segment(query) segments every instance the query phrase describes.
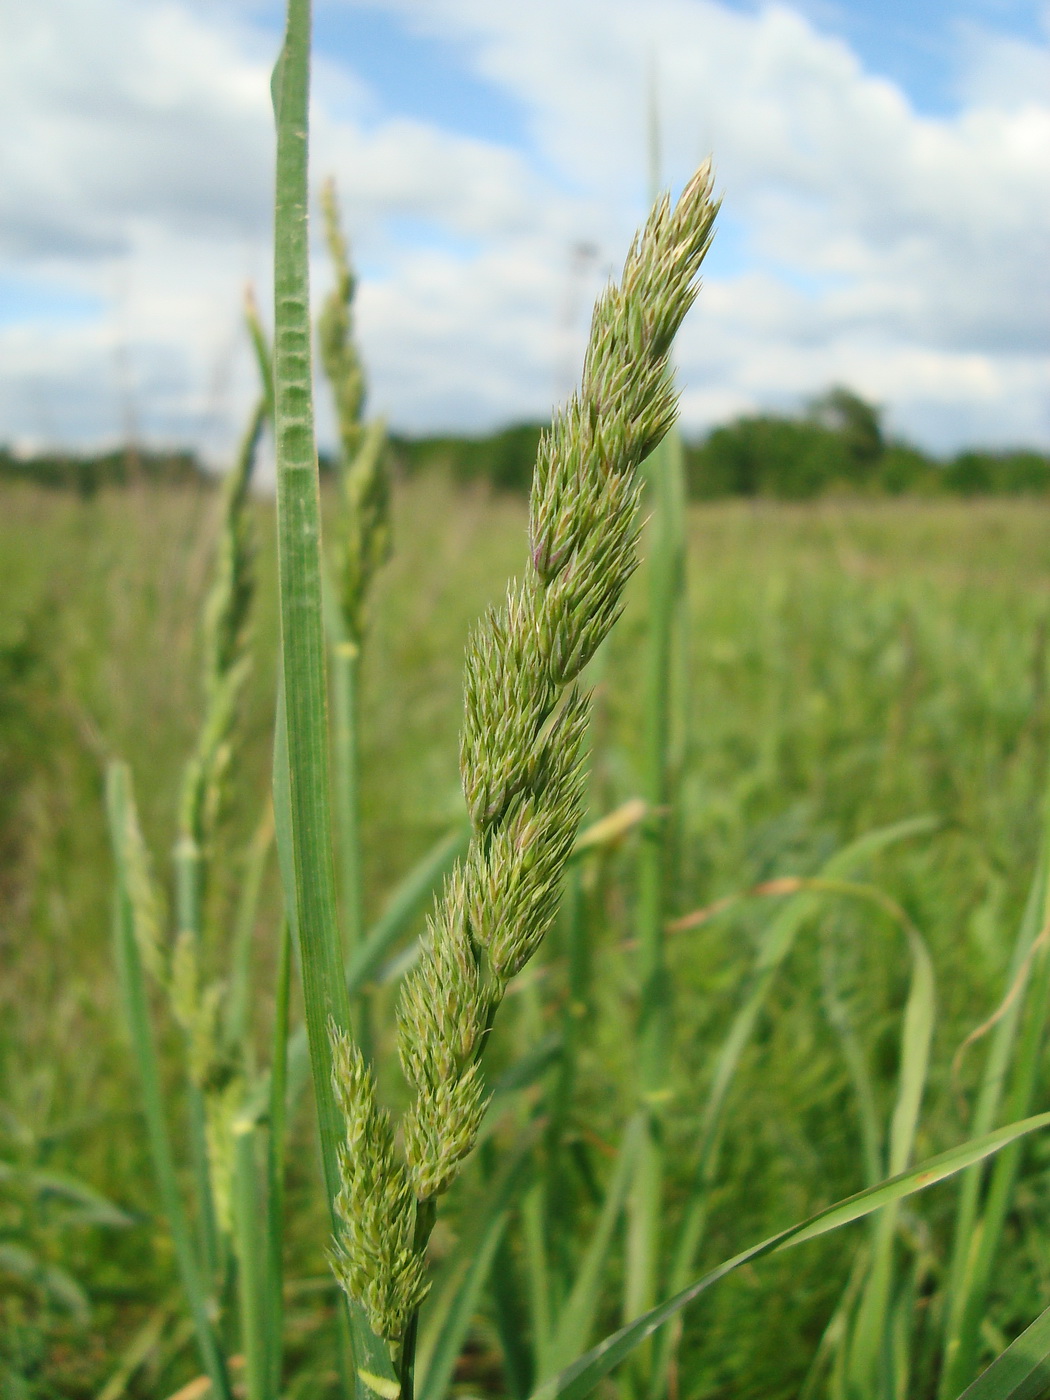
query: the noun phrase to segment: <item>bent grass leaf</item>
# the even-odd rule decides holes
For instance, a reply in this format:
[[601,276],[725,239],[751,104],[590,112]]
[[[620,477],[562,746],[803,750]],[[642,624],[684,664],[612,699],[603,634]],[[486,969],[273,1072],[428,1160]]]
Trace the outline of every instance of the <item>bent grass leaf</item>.
[[1048,1307],[966,1390],[959,1400],[1035,1400],[1045,1392],[1050,1382],[1050,1309]]
[[581,1400],[592,1393],[597,1384],[649,1337],[720,1280],[745,1265],[764,1256],[824,1235],[941,1181],[990,1156],[1027,1135],[1050,1125],[1050,1113],[1044,1113],[957,1146],[902,1174],[837,1203],[747,1249],[723,1263],[662,1304],[611,1335],[533,1393],[531,1400]]

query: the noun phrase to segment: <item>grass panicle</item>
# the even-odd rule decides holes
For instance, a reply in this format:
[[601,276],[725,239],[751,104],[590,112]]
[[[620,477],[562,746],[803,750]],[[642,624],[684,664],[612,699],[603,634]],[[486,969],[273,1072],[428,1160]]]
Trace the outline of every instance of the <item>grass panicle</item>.
[[[466,857],[446,882],[422,955],[405,980],[397,1017],[401,1065],[415,1095],[402,1126],[414,1201],[416,1250],[426,1243],[436,1198],[447,1189],[476,1140],[486,1101],[479,1058],[506,985],[534,954],[555,913],[560,882],[582,815],[583,783],[582,747],[590,705],[577,679],[620,613],[623,590],[637,564],[639,467],[674,419],[676,400],[667,365],[672,340],[697,291],[696,275],[710,240],[715,211],[709,166],[701,168],[675,205],[660,199],[628,256],[620,284],[607,289],[596,306],[580,389],[541,440],[531,500],[529,564],[524,579],[475,631],[467,651],[461,773],[474,833]],[[351,1132],[372,1113],[370,1081],[356,1072],[341,1093]],[[412,1393],[411,1321],[402,1366],[402,1391]],[[359,1251],[381,1266],[386,1246],[378,1237]],[[393,1275],[373,1282],[378,1298],[394,1296],[398,1287]],[[369,1305],[373,1330],[387,1320]],[[348,1197],[357,1189],[353,1179],[343,1185]]]

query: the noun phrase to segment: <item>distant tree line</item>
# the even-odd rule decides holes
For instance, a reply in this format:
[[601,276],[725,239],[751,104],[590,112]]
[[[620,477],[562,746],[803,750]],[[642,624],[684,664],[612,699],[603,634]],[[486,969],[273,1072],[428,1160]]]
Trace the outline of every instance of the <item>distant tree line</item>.
[[[808,404],[802,415],[748,414],[710,432],[704,440],[684,444],[689,493],[697,501],[739,496],[802,500],[830,492],[877,495],[953,493],[966,496],[1050,493],[1050,455],[1028,450],[1000,451],[965,450],[946,461],[933,458],[908,442],[885,438],[880,410],[848,389],[836,386]],[[440,437],[417,439],[392,438],[392,448],[407,473],[439,466],[463,482],[482,481],[502,490],[527,491],[541,429],[538,424],[523,424],[482,438]]]
[[33,456],[15,454],[0,446],[0,480],[20,480],[53,489],[76,491],[88,497],[103,487],[124,486],[137,480],[175,485],[198,484],[214,478],[204,471],[195,453],[187,450],[164,452],[124,448],[94,455],[48,452]]
[[804,414],[797,417],[766,414],[744,416],[711,432],[704,441],[686,448],[690,492],[697,500],[736,495],[805,500],[830,491],[890,495],[954,493],[966,496],[989,494],[1026,494],[1050,492],[1050,456],[1033,451],[963,451],[946,461],[932,458],[910,443],[885,438],[879,410],[846,388],[836,386],[809,404]]
[[[885,437],[880,410],[845,387],[835,387],[813,400],[796,416],[767,413],[743,416],[710,432],[703,440],[684,444],[689,493],[697,501],[736,496],[804,500],[828,493],[882,495],[953,493],[961,496],[1050,494],[1050,455],[1030,450],[996,451],[966,450],[945,461],[933,458],[907,442]],[[485,436],[390,437],[395,467],[406,475],[440,468],[462,483],[481,483],[500,491],[527,492],[543,425],[519,424]],[[14,477],[89,494],[103,485],[122,485],[137,479],[179,484],[214,480],[191,452],[162,453],[124,449],[99,456],[46,455],[20,458],[0,448],[0,479]],[[322,472],[332,464],[322,454]]]

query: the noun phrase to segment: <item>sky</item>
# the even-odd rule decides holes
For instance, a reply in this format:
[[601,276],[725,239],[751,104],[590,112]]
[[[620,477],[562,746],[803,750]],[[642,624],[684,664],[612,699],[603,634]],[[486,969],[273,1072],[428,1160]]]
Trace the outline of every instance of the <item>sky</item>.
[[[369,408],[404,433],[480,431],[546,416],[578,374],[592,299],[622,260],[650,199],[653,114],[659,131],[659,181],[674,192],[710,154],[723,204],[700,295],[676,346],[684,429],[694,435],[744,412],[795,410],[832,383],[844,383],[883,408],[888,430],[943,455],[969,445],[1050,447],[1050,0],[812,0],[766,4],[704,0],[315,0],[312,183],[334,174],[359,276],[355,320],[369,379]],[[281,7],[271,0],[4,0],[0,5],[0,439],[25,452],[56,446],[85,450],[129,439],[156,446],[190,444],[217,462],[229,453],[256,389],[241,310],[246,283],[267,308],[273,145],[268,79],[280,38]],[[329,285],[317,218],[312,276],[315,301]],[[331,406],[320,391],[319,436],[331,439]]]

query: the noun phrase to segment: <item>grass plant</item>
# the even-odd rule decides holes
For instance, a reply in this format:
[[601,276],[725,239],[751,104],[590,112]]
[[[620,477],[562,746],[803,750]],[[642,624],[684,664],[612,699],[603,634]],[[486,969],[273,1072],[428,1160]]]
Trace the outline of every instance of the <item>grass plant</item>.
[[[691,576],[692,690],[704,715],[680,797],[681,856],[672,898],[685,911],[740,894],[695,927],[668,934],[667,956],[678,986],[666,1191],[672,1239],[693,1190],[703,1097],[767,931],[785,907],[816,891],[749,892],[789,875],[817,879],[837,848],[910,812],[944,813],[836,878],[885,888],[925,934],[937,972],[939,1014],[916,1149],[919,1160],[967,1136],[950,1064],[962,1040],[1003,1002],[1024,898],[1023,866],[1037,863],[1037,834],[1028,815],[1039,800],[1038,622],[1047,591],[1038,511],[995,503],[958,507],[842,503],[783,511],[717,506],[689,513],[690,546],[706,564]],[[43,696],[33,712],[51,731],[54,769],[37,768],[27,840],[18,905],[5,904],[5,926],[17,933],[5,982],[5,1101],[33,1130],[42,1164],[87,1179],[132,1215],[134,1226],[43,1249],[82,1283],[104,1351],[81,1348],[79,1366],[97,1395],[143,1328],[150,1344],[128,1383],[132,1393],[169,1394],[195,1375],[181,1309],[171,1306],[171,1255],[155,1213],[144,1135],[134,1131],[132,1065],[110,1025],[105,852],[95,844],[93,757],[60,737]],[[177,836],[168,813],[200,717],[190,627],[211,587],[204,535],[212,505],[194,494],[103,495],[82,509],[18,488],[3,513],[6,619],[38,614],[41,590],[57,590],[53,692],[84,708],[134,763],[144,836],[160,852]],[[870,1181],[840,1035],[827,1019],[823,943],[834,932],[853,1033],[866,1063],[880,1127],[888,1121],[898,1087],[896,1053],[909,973],[896,925],[870,900],[825,892],[811,906],[768,988],[729,1085],[696,1272]],[[398,539],[422,541],[418,554],[395,554],[378,585],[362,696],[369,902],[372,909],[452,821],[459,683],[453,658],[513,565],[526,521],[513,501],[482,500],[424,478],[394,492]],[[622,1034],[635,1008],[629,906],[637,823],[569,868],[572,890],[538,967],[535,1020],[525,1018],[526,989],[512,995],[490,1041],[493,1084],[529,1050],[547,1056],[531,1086],[501,1099],[503,1116],[456,1185],[433,1243],[434,1283],[420,1323],[427,1341],[454,1257],[482,1203],[485,1173],[515,1151],[514,1124],[547,1117],[564,1063],[551,1045],[567,1021],[574,1032],[573,1079],[555,1171],[561,1190],[551,1257],[571,1289],[630,1109],[635,1064]],[[797,1394],[866,1236],[820,1239],[724,1279],[684,1321],[676,1372],[684,1396],[725,1384],[744,1395]],[[310,1138],[298,1097],[289,1099],[285,1271],[285,1381],[331,1389],[330,1295],[319,1290],[324,1223],[312,1202]],[[224,842],[233,853],[250,848],[266,781],[274,606],[270,521],[263,503],[251,506],[259,538],[253,681],[247,686]],[[604,666],[593,744],[593,802],[618,803],[637,791],[641,698],[636,669],[647,609],[645,587],[633,588]],[[1007,1341],[1039,1313],[1040,1142],[1024,1159],[985,1314]],[[499,1373],[495,1286],[524,1294],[520,1198],[544,1152],[542,1136],[511,1192],[497,1259],[464,1332],[459,1386],[515,1394]],[[950,1184],[906,1214],[899,1249],[907,1271],[917,1222],[944,1268],[953,1233]],[[176,1130],[184,1069],[178,1040],[155,1018],[162,1085]],[[279,915],[269,871],[263,883],[254,966],[274,976]],[[571,909],[586,937],[585,1015],[569,1015]],[[60,1343],[73,1317],[52,1312],[44,1373],[79,1394]],[[615,1238],[591,1340],[614,1322],[623,1283]],[[213,862],[208,883],[235,920],[241,863]],[[1001,1020],[960,1061],[959,1087],[969,1098]],[[270,997],[252,996],[256,1063],[270,1060]],[[391,984],[377,993],[378,1068],[388,1063]],[[916,1316],[935,1328],[944,1273],[933,1273]],[[913,1390],[929,1394],[923,1340]],[[46,1065],[61,1066],[61,1094],[47,1090]],[[909,673],[909,722],[896,718]],[[31,1014],[45,1000],[55,1009],[47,1026]],[[289,1017],[294,1041],[300,1012],[294,984]],[[986,1326],[977,1365],[995,1354]],[[184,1138],[174,1136],[184,1194]],[[77,968],[74,991],[54,979]],[[530,1347],[527,1312],[517,1335]]]

